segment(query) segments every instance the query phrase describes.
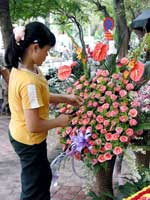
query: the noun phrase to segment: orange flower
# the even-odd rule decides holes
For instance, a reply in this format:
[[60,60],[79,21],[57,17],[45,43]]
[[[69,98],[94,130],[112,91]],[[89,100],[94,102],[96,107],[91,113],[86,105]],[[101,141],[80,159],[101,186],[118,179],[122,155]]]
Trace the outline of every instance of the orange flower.
[[131,69],[130,76],[131,79],[136,82],[140,80],[144,72],[144,64],[141,62],[136,62],[133,68]]
[[129,75],[129,71],[125,70],[123,73],[124,78],[127,79]]
[[105,59],[107,55],[108,47],[109,49],[108,45],[107,45],[103,43],[99,42],[95,47],[95,48],[92,55],[94,60],[97,61],[101,61]]
[[77,58],[80,60],[82,57],[82,49],[78,47],[76,51],[77,55]]
[[71,67],[66,65],[62,66],[60,66],[58,70],[58,77],[60,80],[64,80],[68,78],[70,76],[71,72]]
[[130,69],[131,67],[131,70],[134,66],[136,62],[136,60],[132,58],[129,63],[128,65]]

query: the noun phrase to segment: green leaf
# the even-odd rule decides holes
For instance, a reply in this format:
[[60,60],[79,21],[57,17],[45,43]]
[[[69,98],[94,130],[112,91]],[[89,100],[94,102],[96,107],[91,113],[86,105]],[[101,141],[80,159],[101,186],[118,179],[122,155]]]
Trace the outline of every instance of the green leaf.
[[150,123],[141,123],[137,125],[134,129],[135,131],[144,130],[150,130]]

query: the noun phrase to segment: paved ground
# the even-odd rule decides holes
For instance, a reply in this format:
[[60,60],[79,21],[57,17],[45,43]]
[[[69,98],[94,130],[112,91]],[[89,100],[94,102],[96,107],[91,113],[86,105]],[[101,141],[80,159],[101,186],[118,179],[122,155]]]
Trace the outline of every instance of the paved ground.
[[[19,161],[10,143],[9,142],[7,134],[8,130],[9,116],[0,116],[0,200],[19,200],[20,190],[20,168]],[[65,165],[61,167],[60,174],[59,182],[58,186],[54,189],[52,189],[52,200],[89,200],[90,198],[85,196],[84,192],[82,190],[82,186],[84,181],[86,181],[87,180],[82,180],[73,174],[71,164],[68,160]],[[60,150],[58,147],[58,138],[54,133],[50,133],[48,139],[48,154],[49,158],[55,157],[57,155]],[[76,163],[75,163],[77,171],[81,173],[82,176],[82,167],[83,167],[82,163],[78,162]]]

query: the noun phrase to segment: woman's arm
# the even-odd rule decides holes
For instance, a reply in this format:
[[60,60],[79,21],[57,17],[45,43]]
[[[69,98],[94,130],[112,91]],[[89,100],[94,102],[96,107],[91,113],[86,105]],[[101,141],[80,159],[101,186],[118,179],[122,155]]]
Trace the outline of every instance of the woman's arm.
[[58,94],[50,93],[50,103],[59,104],[59,103],[63,103],[70,104],[74,106],[78,106],[82,104],[83,102],[82,98],[78,96],[71,94],[73,95],[62,94]]
[[70,121],[70,117],[71,116],[62,114],[57,117],[58,118],[47,120],[41,119],[39,116],[39,109],[37,108],[35,109],[28,109],[24,110],[25,120],[27,128],[30,132],[35,133],[33,132],[37,133],[44,132],[57,127],[64,127],[68,125]]
[[5,68],[2,68],[1,71],[0,71],[4,79],[7,83],[7,85],[9,81],[9,77],[10,73],[9,70]]

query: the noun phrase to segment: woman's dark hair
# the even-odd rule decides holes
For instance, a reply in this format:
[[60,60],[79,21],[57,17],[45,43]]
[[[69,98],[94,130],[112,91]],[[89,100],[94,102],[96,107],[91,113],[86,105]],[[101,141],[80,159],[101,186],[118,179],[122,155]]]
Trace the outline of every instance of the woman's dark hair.
[[5,57],[6,67],[10,69],[13,67],[18,68],[18,64],[20,60],[21,61],[24,55],[25,51],[31,44],[35,43],[39,44],[39,47],[42,48],[46,45],[48,45],[51,47],[53,47],[55,45],[56,41],[55,35],[48,29],[48,27],[43,24],[39,22],[31,22],[25,26],[25,35],[24,40],[21,40],[18,44],[15,39],[14,34],[11,35],[10,41],[5,53]]

